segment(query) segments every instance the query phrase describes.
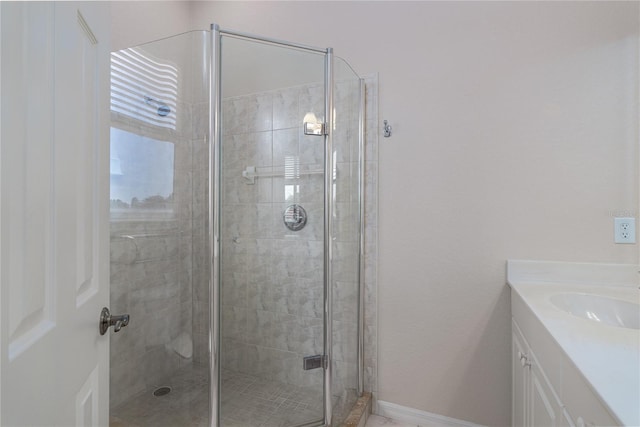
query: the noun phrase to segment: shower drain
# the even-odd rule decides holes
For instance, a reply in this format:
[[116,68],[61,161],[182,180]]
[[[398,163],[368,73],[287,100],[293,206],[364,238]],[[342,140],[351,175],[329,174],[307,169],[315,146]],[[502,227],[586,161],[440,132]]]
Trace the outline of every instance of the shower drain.
[[153,393],[154,396],[157,397],[163,396],[169,394],[171,391],[171,387],[165,386],[164,386],[156,389]]

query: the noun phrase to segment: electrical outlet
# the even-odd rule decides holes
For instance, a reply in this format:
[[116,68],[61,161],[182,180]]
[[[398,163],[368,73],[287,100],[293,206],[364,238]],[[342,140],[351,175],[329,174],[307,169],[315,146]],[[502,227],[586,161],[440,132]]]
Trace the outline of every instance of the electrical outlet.
[[635,218],[631,217],[624,217],[622,218],[614,218],[614,239],[615,243],[630,244],[636,244],[636,239]]

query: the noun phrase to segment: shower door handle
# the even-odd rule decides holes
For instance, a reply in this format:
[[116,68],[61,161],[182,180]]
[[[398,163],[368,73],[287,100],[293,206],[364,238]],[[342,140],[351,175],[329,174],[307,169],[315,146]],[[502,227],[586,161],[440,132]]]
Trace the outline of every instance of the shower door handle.
[[100,317],[99,329],[101,336],[105,334],[109,327],[114,326],[114,332],[119,332],[122,327],[126,327],[128,325],[130,318],[129,314],[117,315],[112,315],[107,307],[103,307]]

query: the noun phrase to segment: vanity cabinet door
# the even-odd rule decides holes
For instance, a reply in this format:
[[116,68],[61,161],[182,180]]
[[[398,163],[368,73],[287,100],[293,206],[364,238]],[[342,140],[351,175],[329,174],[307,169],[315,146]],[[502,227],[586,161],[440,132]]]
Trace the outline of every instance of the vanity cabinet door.
[[557,394],[549,382],[536,357],[514,319],[512,323],[512,425],[516,427],[559,427],[559,420],[562,413],[562,406]]
[[527,402],[529,398],[529,368],[526,361],[528,346],[516,323],[514,321],[512,324],[512,425],[515,427],[523,427],[528,426]]
[[615,426],[621,426],[620,422],[614,418],[606,407],[597,396],[585,379],[571,363],[566,361],[563,367],[563,400],[565,404],[568,415],[573,421],[576,427]]
[[558,426],[558,420],[562,411],[562,407],[553,390],[549,384],[534,354],[530,350],[530,395],[529,404],[530,426],[535,427],[554,427]]

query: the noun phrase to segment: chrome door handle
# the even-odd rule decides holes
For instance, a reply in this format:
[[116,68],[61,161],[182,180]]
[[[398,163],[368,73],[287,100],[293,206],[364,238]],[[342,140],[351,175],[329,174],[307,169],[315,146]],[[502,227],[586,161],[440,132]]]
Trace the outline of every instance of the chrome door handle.
[[110,326],[114,326],[114,332],[119,332],[122,328],[127,326],[130,318],[129,314],[119,315],[112,315],[107,307],[103,307],[100,317],[99,329],[101,335],[104,335]]

